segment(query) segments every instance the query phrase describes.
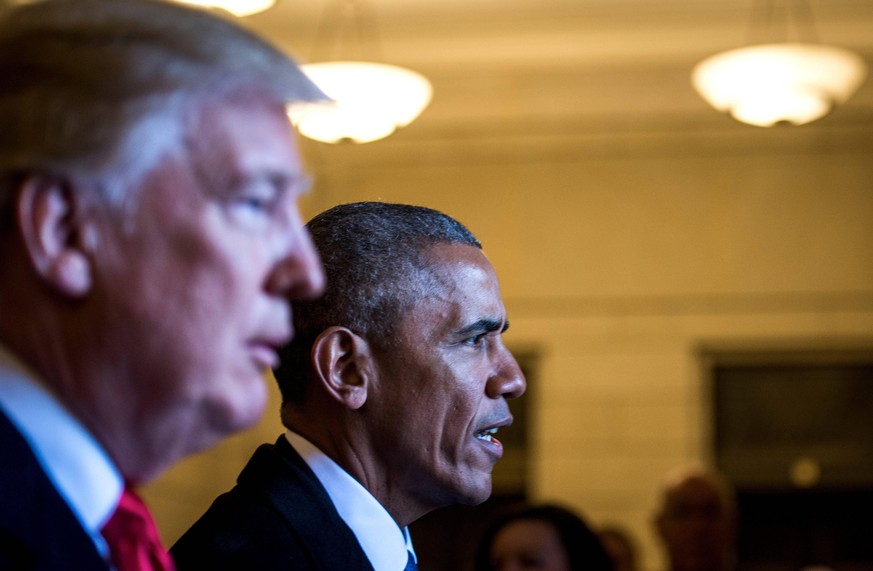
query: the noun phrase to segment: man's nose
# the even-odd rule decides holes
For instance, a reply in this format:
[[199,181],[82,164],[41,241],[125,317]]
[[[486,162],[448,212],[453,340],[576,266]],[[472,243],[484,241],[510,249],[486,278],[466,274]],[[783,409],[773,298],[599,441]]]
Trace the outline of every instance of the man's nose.
[[272,293],[285,296],[293,300],[315,298],[321,294],[325,285],[325,278],[322,264],[319,256],[306,229],[301,226],[295,229],[295,234],[286,254],[277,264],[268,280],[267,289]]
[[493,375],[489,380],[487,388],[487,393],[490,398],[518,398],[526,391],[526,380],[516,360],[509,350],[503,347],[500,361]]

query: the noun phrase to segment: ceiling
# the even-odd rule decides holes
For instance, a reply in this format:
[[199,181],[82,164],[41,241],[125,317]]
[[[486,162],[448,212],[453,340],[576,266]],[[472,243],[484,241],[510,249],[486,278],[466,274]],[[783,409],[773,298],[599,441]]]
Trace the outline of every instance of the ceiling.
[[[434,101],[419,119],[401,132],[404,141],[447,141],[514,138],[528,142],[533,138],[556,145],[566,138],[618,132],[639,134],[742,133],[762,129],[742,125],[708,107],[692,88],[688,77],[694,64],[713,53],[755,42],[817,39],[856,51],[873,63],[873,2],[861,0],[811,0],[808,5],[815,20],[812,27],[785,3],[776,2],[772,27],[765,26],[764,3],[736,0],[372,0],[364,4],[363,42],[357,42],[339,27],[340,14],[336,0],[280,0],[274,9],[245,19],[245,23],[304,61],[338,59],[344,49],[354,56],[410,67],[429,77],[434,85]],[[854,139],[871,140],[866,134],[873,125],[873,79],[869,79],[849,102],[815,124],[795,129],[850,130]],[[343,44],[335,38],[344,33]]]

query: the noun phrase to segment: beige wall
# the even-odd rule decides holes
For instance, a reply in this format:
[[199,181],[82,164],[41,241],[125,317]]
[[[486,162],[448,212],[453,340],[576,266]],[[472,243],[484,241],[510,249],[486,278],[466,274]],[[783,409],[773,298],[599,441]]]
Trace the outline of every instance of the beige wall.
[[[579,508],[595,523],[617,522],[630,527],[642,545],[646,569],[658,569],[661,561],[647,522],[659,480],[670,467],[688,460],[709,460],[707,381],[699,353],[701,347],[873,346],[873,170],[869,137],[863,129],[808,127],[793,129],[727,128],[723,133],[607,131],[562,138],[413,137],[403,132],[383,142],[357,147],[305,147],[318,183],[305,208],[312,214],[339,202],[370,199],[418,203],[444,210],[465,222],[480,238],[500,277],[512,324],[506,338],[513,347],[540,352],[539,377],[529,396],[534,424],[530,481],[534,498],[564,501]],[[177,467],[146,491],[168,541],[172,542],[233,479],[257,442],[274,439],[279,429],[273,410],[259,429]]]

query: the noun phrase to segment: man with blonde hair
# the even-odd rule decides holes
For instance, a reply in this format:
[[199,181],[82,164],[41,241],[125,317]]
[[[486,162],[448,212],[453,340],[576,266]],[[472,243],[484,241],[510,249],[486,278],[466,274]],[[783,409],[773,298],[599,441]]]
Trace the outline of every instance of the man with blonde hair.
[[291,101],[313,101],[324,97],[288,57],[244,29],[207,12],[151,0],[46,0],[8,5],[0,17],[0,318],[0,569],[144,570],[174,567],[133,487],[153,478],[185,455],[204,449],[228,434],[254,424],[267,401],[262,373],[278,364],[277,349],[291,338],[289,299],[311,297],[321,292],[324,273],[301,222],[296,202],[306,183],[285,105]]

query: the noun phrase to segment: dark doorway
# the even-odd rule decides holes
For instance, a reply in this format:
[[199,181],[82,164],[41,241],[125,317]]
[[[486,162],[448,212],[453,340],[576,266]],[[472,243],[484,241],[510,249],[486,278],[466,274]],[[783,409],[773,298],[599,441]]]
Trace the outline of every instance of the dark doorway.
[[754,492],[742,490],[738,496],[740,515],[740,530],[738,554],[742,569],[776,571],[798,571],[804,567],[825,566],[840,571],[873,571],[873,510],[873,491],[815,491]]
[[798,571],[805,567],[824,566],[840,571],[873,571],[873,373],[873,352],[834,352],[784,351],[776,353],[753,353],[712,356],[714,436],[713,448],[717,467],[735,484],[739,509],[738,560],[741,571]]

